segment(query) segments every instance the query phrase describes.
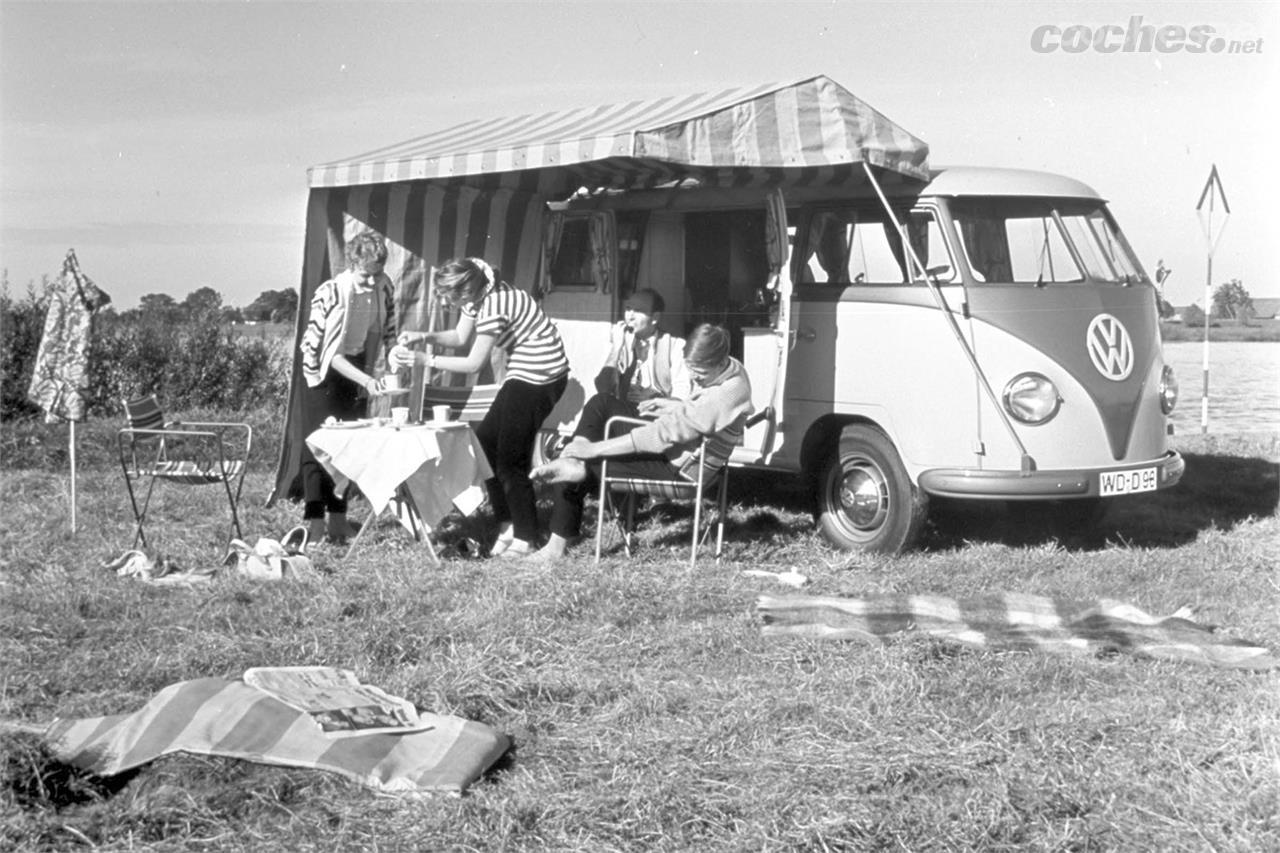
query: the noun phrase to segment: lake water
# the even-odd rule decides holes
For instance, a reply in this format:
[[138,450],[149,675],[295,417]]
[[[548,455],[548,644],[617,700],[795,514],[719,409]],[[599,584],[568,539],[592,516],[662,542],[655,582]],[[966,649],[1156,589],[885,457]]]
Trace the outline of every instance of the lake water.
[[[1209,342],[1209,399],[1208,430],[1210,434],[1264,431],[1280,431],[1280,342]],[[1180,388],[1179,402],[1172,416],[1176,432],[1182,435],[1199,434],[1201,430],[1201,400],[1203,389],[1203,343],[1174,342],[1163,344],[1166,362],[1174,369]]]

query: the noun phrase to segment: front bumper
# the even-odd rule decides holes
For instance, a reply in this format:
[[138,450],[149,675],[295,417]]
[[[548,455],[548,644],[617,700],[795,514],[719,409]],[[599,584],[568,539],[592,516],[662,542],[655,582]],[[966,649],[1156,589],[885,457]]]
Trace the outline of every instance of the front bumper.
[[939,497],[1021,500],[1046,500],[1098,497],[1100,476],[1157,467],[1157,491],[1176,485],[1185,471],[1185,462],[1177,451],[1170,451],[1158,459],[1105,469],[1034,471],[1024,474],[1018,471],[999,471],[958,468],[929,469],[919,475],[919,485],[928,494]]

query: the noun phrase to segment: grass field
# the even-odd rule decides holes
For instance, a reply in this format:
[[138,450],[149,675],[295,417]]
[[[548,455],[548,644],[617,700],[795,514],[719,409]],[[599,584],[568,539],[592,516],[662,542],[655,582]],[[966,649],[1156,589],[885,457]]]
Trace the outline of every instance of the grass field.
[[[1280,851],[1280,674],[1230,671],[1117,656],[1101,658],[973,651],[918,639],[874,645],[762,636],[756,596],[789,591],[741,570],[794,568],[809,577],[808,593],[854,596],[887,591],[963,596],[1003,590],[1073,598],[1115,597],[1160,614],[1190,603],[1222,631],[1280,648],[1280,524],[1277,520],[1279,437],[1272,435],[1179,438],[1189,469],[1177,490],[1119,501],[1098,533],[1057,529],[991,508],[943,507],[918,551],[894,558],[832,552],[814,533],[804,495],[775,477],[735,474],[726,558],[688,571],[683,558],[687,513],[662,507],[646,513],[638,558],[579,556],[553,573],[452,556],[438,569],[389,520],[349,563],[322,549],[320,582],[262,585],[229,575],[196,592],[148,587],[99,568],[129,545],[131,518],[104,425],[89,424],[81,440],[78,534],[67,532],[67,474],[58,441],[34,427],[7,428],[3,440],[6,519],[0,544],[0,718],[24,723],[132,711],[167,683],[203,676],[236,677],[251,665],[340,665],[428,710],[481,720],[512,736],[516,748],[467,795],[411,802],[380,796],[328,775],[191,756],[169,757],[112,782],[81,777],[51,762],[31,735],[3,735],[0,849],[203,850],[993,850]],[[211,489],[198,499],[170,489],[161,545],[181,565],[218,560],[226,516]],[[281,533],[297,521],[294,506],[261,507],[275,466],[271,442],[263,441],[247,487],[247,538]],[[447,546],[484,524],[451,523],[441,534]]]

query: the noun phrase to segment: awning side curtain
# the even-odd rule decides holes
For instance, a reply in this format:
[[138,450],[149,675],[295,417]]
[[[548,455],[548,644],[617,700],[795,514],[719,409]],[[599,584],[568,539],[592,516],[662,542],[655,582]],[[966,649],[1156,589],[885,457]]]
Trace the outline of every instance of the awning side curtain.
[[[342,246],[355,233],[370,228],[386,238],[389,252],[386,272],[397,286],[397,308],[411,309],[400,316],[426,318],[426,308],[417,309],[425,295],[424,281],[427,269],[455,257],[468,256],[482,257],[498,270],[504,280],[523,289],[531,290],[535,283],[540,250],[540,230],[545,198],[508,189],[482,190],[470,187],[420,183],[358,186],[330,191],[329,249],[335,270],[342,268]],[[310,284],[317,287],[321,279]]]
[[868,164],[923,180],[929,179],[927,163],[928,146],[828,78],[818,77],[797,85],[780,89],[720,112],[659,129],[637,132],[635,156],[705,167],[819,167],[865,160]]
[[536,284],[541,246],[541,219],[547,203],[543,196],[504,189],[490,191],[460,186],[419,184],[373,185],[312,191],[309,202],[304,267],[299,297],[299,316],[295,331],[290,399],[275,490],[269,502],[287,494],[297,473],[303,441],[300,418],[301,382],[299,345],[313,295],[320,284],[344,267],[344,242],[357,232],[370,229],[384,236],[388,245],[387,273],[396,286],[397,325],[400,330],[426,330],[430,321],[429,275],[431,267],[457,256],[482,256],[498,269],[504,280],[530,291]]

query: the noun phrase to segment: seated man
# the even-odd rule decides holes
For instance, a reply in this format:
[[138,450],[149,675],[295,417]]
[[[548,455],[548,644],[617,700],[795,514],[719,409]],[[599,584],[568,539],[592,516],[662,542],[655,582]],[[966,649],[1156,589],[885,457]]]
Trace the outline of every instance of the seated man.
[[611,395],[637,406],[643,401],[656,397],[688,398],[692,390],[692,384],[683,360],[684,341],[663,331],[659,326],[665,305],[661,295],[652,289],[640,289],[626,299],[624,319],[611,328],[610,351],[604,366],[595,379],[596,392]]
[[597,394],[586,403],[574,437],[557,459],[536,468],[529,474],[533,480],[556,484],[548,543],[533,556],[546,562],[562,559],[570,541],[579,536],[583,504],[598,482],[600,464],[596,460],[609,457],[611,474],[627,477],[676,481],[695,481],[698,475],[695,466],[698,447],[704,437],[715,437],[723,446],[725,459],[732,446],[741,442],[745,423],[752,410],[750,383],[742,364],[730,356],[730,336],[724,328],[704,323],[695,329],[684,347],[684,361],[695,387],[688,400],[656,397],[643,401],[638,408],[641,414],[657,417],[651,424],[628,426],[629,431],[609,438],[604,435],[606,420],[616,415],[629,415],[628,403],[606,394]]

